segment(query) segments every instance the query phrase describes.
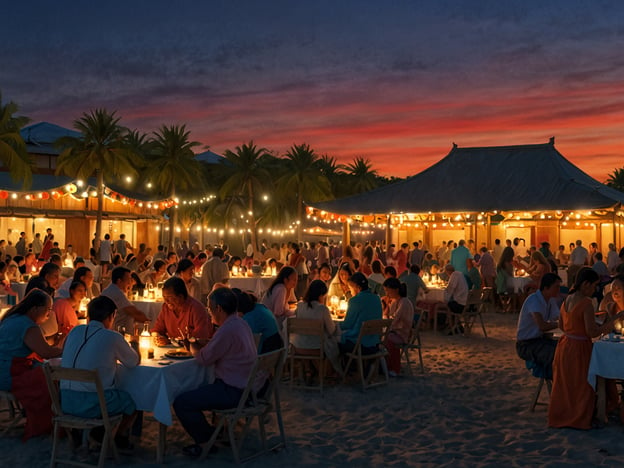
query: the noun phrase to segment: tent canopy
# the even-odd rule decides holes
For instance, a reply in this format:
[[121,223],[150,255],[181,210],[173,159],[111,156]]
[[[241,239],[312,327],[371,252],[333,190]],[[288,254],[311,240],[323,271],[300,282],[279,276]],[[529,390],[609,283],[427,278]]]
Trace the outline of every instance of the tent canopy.
[[455,145],[446,157],[427,169],[407,179],[355,196],[314,204],[314,208],[343,215],[354,215],[404,213],[505,211],[520,210],[528,211],[583,210],[612,208],[624,202],[624,194],[597,181],[572,164],[555,149],[554,138],[545,144],[490,147],[459,148]]

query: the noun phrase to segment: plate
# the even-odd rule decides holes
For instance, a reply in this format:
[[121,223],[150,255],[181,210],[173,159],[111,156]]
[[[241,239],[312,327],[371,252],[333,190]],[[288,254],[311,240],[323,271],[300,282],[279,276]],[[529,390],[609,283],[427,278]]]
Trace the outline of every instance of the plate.
[[173,350],[165,353],[165,357],[172,359],[188,359],[193,358],[193,354],[184,350],[179,350],[173,351]]
[[161,360],[157,362],[159,363],[157,364],[165,366],[168,365],[172,364],[172,361],[168,360]]

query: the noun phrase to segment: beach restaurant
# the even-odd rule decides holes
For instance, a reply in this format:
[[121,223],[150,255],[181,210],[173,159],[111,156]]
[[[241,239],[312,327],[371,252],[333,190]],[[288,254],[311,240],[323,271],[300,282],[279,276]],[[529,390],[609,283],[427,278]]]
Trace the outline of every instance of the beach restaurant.
[[623,210],[624,194],[595,180],[566,159],[555,147],[555,142],[553,137],[545,144],[486,147],[460,147],[454,144],[448,156],[421,172],[404,180],[355,196],[319,203],[307,207],[308,218],[320,223],[343,226],[343,243],[349,242],[351,229],[386,228],[386,243],[402,244],[422,240],[430,249],[448,240],[473,239],[476,248],[485,245],[491,248],[496,238],[501,240],[517,238],[524,239],[527,247],[549,241],[552,250],[580,239],[586,245],[595,241],[604,251],[609,243],[621,245],[624,226]]
[[[29,242],[37,232],[44,236],[47,228],[52,228],[55,239],[62,248],[72,243],[75,252],[85,254],[89,251],[91,239],[95,230],[98,203],[95,179],[79,180],[55,174],[56,164],[60,151],[53,143],[62,136],[81,136],[77,132],[46,122],[42,122],[23,128],[20,133],[34,162],[32,183],[31,187],[23,187],[23,181],[13,181],[7,171],[0,171],[0,238],[16,243],[22,231],[27,233]],[[172,204],[172,200],[156,200],[143,193],[138,193],[122,186],[123,180],[116,184],[107,184],[104,191],[102,235],[109,232],[114,240],[123,232],[131,244],[136,246],[138,241],[153,245],[159,244],[160,231],[164,221],[162,212]]]

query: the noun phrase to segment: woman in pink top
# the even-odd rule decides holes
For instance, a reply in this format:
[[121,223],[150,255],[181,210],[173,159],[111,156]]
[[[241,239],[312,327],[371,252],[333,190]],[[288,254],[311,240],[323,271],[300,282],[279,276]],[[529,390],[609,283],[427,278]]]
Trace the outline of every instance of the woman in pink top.
[[410,300],[406,298],[407,292],[406,285],[395,278],[389,277],[383,284],[387,297],[389,301],[388,305],[384,310],[384,318],[389,318],[393,320],[388,334],[385,343],[384,343],[389,353],[386,359],[388,366],[390,375],[395,376],[400,373],[400,349],[398,345],[408,342],[412,327],[414,315],[414,309]]
[[295,303],[294,290],[297,284],[298,278],[296,270],[292,267],[288,266],[284,266],[279,272],[277,276],[267,291],[262,302],[275,315],[278,322],[278,326],[280,330],[286,317],[294,315],[294,310],[290,310],[290,303]]
[[76,280],[71,283],[69,290],[69,298],[58,298],[54,300],[53,306],[53,310],[56,316],[58,327],[58,331],[64,336],[66,336],[72,328],[78,325],[78,318],[77,314],[79,310],[81,301],[86,297],[86,286],[84,282],[79,280]]

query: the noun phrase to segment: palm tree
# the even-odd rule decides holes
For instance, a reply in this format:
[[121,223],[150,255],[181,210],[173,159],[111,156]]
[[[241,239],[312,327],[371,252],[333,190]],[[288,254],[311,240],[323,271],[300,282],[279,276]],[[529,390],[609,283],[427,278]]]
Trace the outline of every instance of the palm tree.
[[620,168],[618,169],[614,169],[613,173],[609,174],[608,179],[607,177],[606,185],[615,189],[619,191],[624,192],[624,168]]
[[105,179],[112,180],[127,176],[136,178],[139,168],[142,164],[142,159],[140,155],[130,149],[125,138],[129,130],[119,125],[120,118],[116,117],[116,110],[111,113],[104,109],[95,109],[89,113],[85,113],[73,123],[73,127],[82,134],[78,137],[61,137],[55,144],[63,149],[58,159],[56,173],[87,180],[90,177],[95,176],[98,201],[96,228],[96,248],[98,248],[101,235],[102,223],[103,200]]
[[237,197],[241,197],[246,202],[251,229],[251,242],[255,253],[257,249],[257,216],[254,203],[256,195],[261,192],[266,182],[271,180],[271,176],[265,165],[265,160],[270,156],[265,148],[258,148],[251,140],[248,144],[244,144],[235,148],[235,152],[228,150],[224,153],[225,161],[222,165],[226,176],[225,181],[220,189],[219,194],[222,200],[229,197],[233,200]]
[[347,173],[352,179],[351,184],[351,190],[353,194],[356,194],[369,191],[377,187],[378,183],[377,179],[378,175],[376,171],[371,169],[373,164],[369,160],[362,157],[356,157],[353,162],[344,166]]
[[278,180],[278,185],[282,193],[289,195],[296,194],[297,212],[297,237],[299,243],[302,239],[303,208],[304,196],[308,198],[308,201],[318,201],[328,198],[331,194],[331,185],[329,181],[322,172],[319,158],[307,144],[293,145],[285,155],[287,170],[286,174]]
[[[201,143],[189,139],[190,134],[185,125],[179,126],[175,125],[169,126],[163,125],[155,132],[152,142],[152,150],[148,156],[148,166],[145,172],[145,176],[157,189],[161,193],[175,200],[177,194],[184,191],[199,190],[203,184],[201,177],[202,168],[192,149]],[[174,247],[175,239],[175,227],[177,223],[177,208],[175,205],[169,208],[169,239],[170,247]]]
[[13,115],[18,111],[18,107],[12,100],[5,105],[2,104],[2,97],[0,93],[0,160],[5,167],[9,170],[11,177],[14,181],[22,180],[24,188],[30,186],[32,181],[32,164],[30,156],[27,152],[25,143],[19,132],[30,120],[28,117]]

